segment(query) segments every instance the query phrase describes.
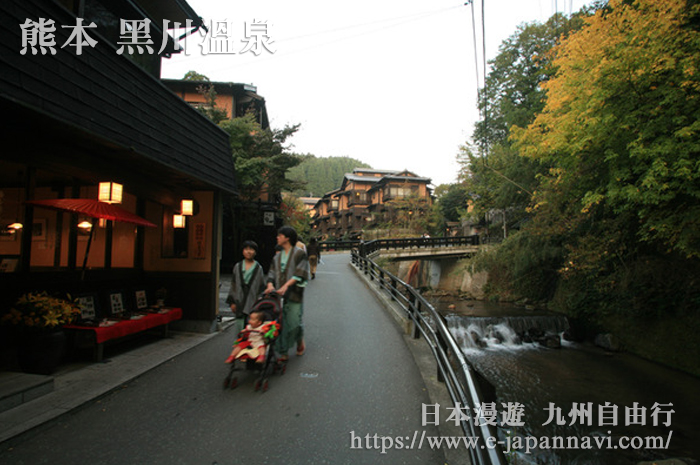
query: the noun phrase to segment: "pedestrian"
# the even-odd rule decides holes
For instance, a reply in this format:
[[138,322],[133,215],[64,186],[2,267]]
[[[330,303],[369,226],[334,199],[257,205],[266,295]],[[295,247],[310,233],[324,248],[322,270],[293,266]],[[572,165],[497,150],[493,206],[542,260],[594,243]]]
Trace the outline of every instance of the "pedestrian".
[[311,277],[311,279],[315,279],[316,270],[321,257],[320,248],[316,238],[311,238],[308,245],[306,250],[309,262]]
[[257,253],[258,247],[257,243],[251,240],[243,241],[242,248],[243,259],[234,265],[232,273],[231,287],[226,300],[236,317],[236,326],[237,334],[244,328],[251,309],[258,298],[265,290],[265,275],[262,266],[254,259]]
[[277,243],[281,249],[273,258],[267,278],[267,293],[275,291],[284,299],[282,314],[282,330],[280,336],[277,340],[277,350],[281,354],[279,360],[284,361],[288,359],[288,352],[291,346],[296,343],[296,353],[299,357],[305,353],[305,346],[303,328],[303,292],[308,282],[309,272],[309,264],[306,253],[296,246],[298,236],[295,230],[288,226],[284,226],[278,230]]

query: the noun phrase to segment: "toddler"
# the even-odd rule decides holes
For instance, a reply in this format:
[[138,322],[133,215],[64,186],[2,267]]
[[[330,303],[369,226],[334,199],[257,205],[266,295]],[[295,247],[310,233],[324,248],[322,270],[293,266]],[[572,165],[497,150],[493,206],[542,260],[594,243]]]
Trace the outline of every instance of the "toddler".
[[253,311],[250,314],[248,323],[243,331],[239,334],[239,338],[235,343],[232,351],[225,363],[231,363],[235,360],[245,355],[259,363],[265,363],[266,347],[265,337],[269,338],[274,336],[278,329],[277,323],[270,321],[264,322],[264,312],[260,311]]

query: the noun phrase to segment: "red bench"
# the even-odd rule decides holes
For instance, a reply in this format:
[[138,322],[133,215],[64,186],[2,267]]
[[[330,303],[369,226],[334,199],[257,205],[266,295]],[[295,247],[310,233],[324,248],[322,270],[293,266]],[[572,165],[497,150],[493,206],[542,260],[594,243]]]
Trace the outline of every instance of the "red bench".
[[94,347],[94,361],[102,361],[103,357],[104,345],[106,342],[162,326],[163,328],[163,336],[167,336],[169,323],[182,318],[182,308],[171,308],[161,313],[151,313],[137,316],[132,319],[110,322],[104,326],[93,326],[65,325],[63,329],[75,332],[75,347]]

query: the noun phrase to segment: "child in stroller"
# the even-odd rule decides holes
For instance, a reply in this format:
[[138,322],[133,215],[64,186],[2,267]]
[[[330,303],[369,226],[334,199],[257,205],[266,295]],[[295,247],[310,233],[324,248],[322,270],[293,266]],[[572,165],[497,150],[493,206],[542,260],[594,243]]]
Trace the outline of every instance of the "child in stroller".
[[254,360],[261,364],[265,362],[266,348],[266,340],[273,339],[278,331],[278,324],[274,321],[263,321],[265,317],[263,310],[255,310],[250,313],[248,323],[243,331],[241,331],[230,355],[225,363],[231,363],[235,360],[243,357]]
[[281,307],[280,297],[274,293],[269,295],[265,294],[260,297],[252,307],[246,326],[239,334],[232,351],[226,362],[231,364],[229,373],[224,382],[224,388],[237,388],[238,380],[232,375],[236,369],[236,361],[245,362],[247,369],[258,370],[262,372],[255,384],[256,391],[262,388],[265,392],[268,387],[268,374],[280,367],[282,375],[286,369],[283,365],[278,368],[274,349],[272,348],[272,344],[278,336],[281,328]]

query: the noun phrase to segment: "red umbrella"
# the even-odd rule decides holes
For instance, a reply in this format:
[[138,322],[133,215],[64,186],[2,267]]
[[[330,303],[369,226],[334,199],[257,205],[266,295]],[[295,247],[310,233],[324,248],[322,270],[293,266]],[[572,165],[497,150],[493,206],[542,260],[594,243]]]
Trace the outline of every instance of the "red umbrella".
[[31,200],[26,201],[25,204],[80,214],[94,218],[132,223],[137,225],[151,227],[157,227],[156,225],[116,205],[107,203],[92,199],[53,199]]
[[[151,227],[157,227],[156,225],[116,205],[111,204],[92,199],[53,199],[31,200],[26,201],[25,204],[62,211],[80,214],[94,218],[132,223],[137,225]],[[94,228],[91,228],[85,253],[81,277],[84,280],[86,267],[92,241]]]

